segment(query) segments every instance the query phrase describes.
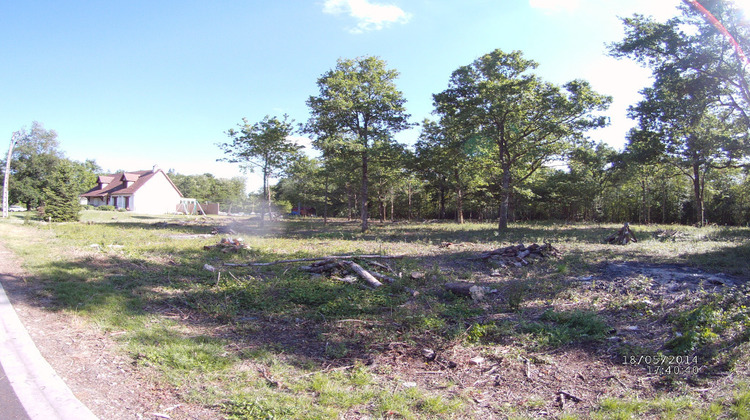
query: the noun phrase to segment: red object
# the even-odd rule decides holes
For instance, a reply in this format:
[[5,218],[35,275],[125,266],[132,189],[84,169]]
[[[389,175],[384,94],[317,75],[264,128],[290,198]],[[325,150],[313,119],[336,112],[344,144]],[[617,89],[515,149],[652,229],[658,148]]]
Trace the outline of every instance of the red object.
[[694,8],[702,14],[703,14],[707,21],[713,25],[719,32],[727,38],[734,47],[736,52],[742,61],[747,65],[748,60],[739,44],[727,30],[721,22],[715,17],[696,0],[682,0],[686,3]]

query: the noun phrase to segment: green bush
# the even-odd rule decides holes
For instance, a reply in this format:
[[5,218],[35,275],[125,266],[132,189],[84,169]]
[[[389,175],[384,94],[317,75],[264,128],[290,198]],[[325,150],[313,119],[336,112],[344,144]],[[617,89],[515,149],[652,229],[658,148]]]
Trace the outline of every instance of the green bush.
[[114,211],[116,210],[114,206],[110,205],[104,205],[96,207],[96,210],[103,211]]

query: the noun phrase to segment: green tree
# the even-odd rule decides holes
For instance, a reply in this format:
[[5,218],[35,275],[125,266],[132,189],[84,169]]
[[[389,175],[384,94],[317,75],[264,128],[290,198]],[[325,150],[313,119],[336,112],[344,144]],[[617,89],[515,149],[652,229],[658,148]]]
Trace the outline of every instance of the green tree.
[[316,208],[324,202],[324,177],[322,165],[318,160],[305,156],[301,156],[294,161],[286,171],[286,175],[275,187],[279,199],[290,202],[295,207],[308,207],[312,206]]
[[419,139],[415,146],[415,152],[418,160],[417,167],[419,171],[438,193],[439,209],[440,218],[444,217],[446,212],[445,207],[446,189],[452,189],[455,204],[455,221],[460,224],[464,222],[464,211],[466,199],[472,188],[483,182],[481,174],[481,164],[478,157],[488,152],[476,138],[472,131],[464,132],[466,125],[461,122],[453,121],[449,116],[443,116],[439,122],[425,120],[422,125],[422,131]]
[[588,141],[580,143],[568,153],[568,164],[570,171],[570,175],[575,184],[575,188],[573,192],[581,205],[582,219],[587,220],[597,220],[602,217],[603,201],[602,196],[611,181],[611,171],[609,170],[616,155],[616,151],[605,143],[601,142],[596,144]]
[[494,145],[494,153],[487,162],[496,173],[494,183],[499,193],[499,230],[507,229],[510,201],[514,188],[528,178],[545,163],[560,157],[568,147],[572,139],[580,137],[587,129],[604,126],[607,119],[594,113],[608,109],[611,98],[595,93],[586,81],[578,80],[568,82],[562,88],[544,81],[530,72],[537,67],[537,63],[523,58],[522,53],[518,51],[506,53],[498,49],[479,58],[469,65],[461,67],[452,73],[448,89],[433,96],[437,111],[441,114],[466,125],[464,132],[471,131],[480,138]]
[[[270,178],[281,174],[302,147],[289,140],[290,135],[294,134],[293,123],[285,114],[283,120],[273,117],[266,116],[263,120],[251,125],[243,117],[242,124],[238,124],[239,130],[231,129],[225,133],[233,140],[231,142],[217,144],[228,157],[218,160],[236,163],[240,163],[243,170],[252,172],[256,169],[260,170],[263,180],[263,195],[266,206],[265,212],[271,215],[271,199]],[[261,225],[265,217],[261,211]]]
[[75,163],[63,159],[55,168],[48,181],[46,186],[43,191],[44,197],[44,203],[42,207],[41,215],[46,219],[47,218],[57,222],[79,221],[81,207],[79,203],[79,194],[81,193],[77,187],[76,182],[77,169]]
[[361,181],[360,212],[363,232],[368,229],[368,167],[371,149],[375,142],[390,141],[392,133],[409,128],[408,115],[404,109],[405,100],[402,93],[396,88],[395,81],[399,73],[395,70],[386,68],[386,62],[376,57],[362,57],[354,59],[339,59],[335,68],[325,73],[318,79],[319,95],[310,97],[307,102],[312,114],[305,129],[309,133],[318,136],[316,148],[326,149],[320,144],[333,140],[341,141],[350,150],[360,156]]
[[41,205],[44,200],[44,192],[60,161],[63,157],[63,153],[58,149],[59,144],[55,130],[46,130],[41,123],[34,121],[30,130],[22,129],[19,136],[11,158],[11,174],[9,186],[9,201],[13,203],[22,202],[30,210]]
[[[689,7],[682,7],[683,15],[662,23],[637,15],[623,20],[626,32],[625,39],[610,46],[612,55],[631,58],[651,69],[654,77],[654,85],[642,91],[643,99],[631,109],[631,117],[638,120],[638,127],[629,134],[628,148],[641,157],[642,161],[655,160],[672,165],[691,181],[695,212],[694,221],[701,226],[705,220],[705,196],[707,181],[713,171],[736,167],[741,164],[750,151],[747,135],[750,120],[747,115],[746,76],[743,70],[737,68],[738,61],[735,50],[730,41]],[[740,41],[749,33],[747,26],[738,24],[738,11],[727,1],[714,1],[707,4],[714,14],[726,22]]]

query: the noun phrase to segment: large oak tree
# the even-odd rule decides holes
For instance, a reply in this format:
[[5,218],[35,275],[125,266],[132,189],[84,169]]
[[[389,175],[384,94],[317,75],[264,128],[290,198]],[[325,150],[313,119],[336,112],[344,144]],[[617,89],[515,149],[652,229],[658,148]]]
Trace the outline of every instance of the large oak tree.
[[542,80],[530,71],[538,67],[536,62],[525,59],[520,51],[506,53],[498,49],[479,58],[469,65],[461,67],[452,73],[448,89],[433,96],[436,110],[444,118],[462,122],[465,126],[464,132],[472,132],[477,136],[494,145],[493,155],[486,161],[497,178],[493,181],[499,193],[499,230],[507,229],[509,204],[515,186],[524,181],[544,164],[560,156],[574,138],[581,137],[587,129],[605,126],[606,118],[595,113],[607,109],[612,98],[595,93],[587,82],[580,80],[571,81],[560,87]]

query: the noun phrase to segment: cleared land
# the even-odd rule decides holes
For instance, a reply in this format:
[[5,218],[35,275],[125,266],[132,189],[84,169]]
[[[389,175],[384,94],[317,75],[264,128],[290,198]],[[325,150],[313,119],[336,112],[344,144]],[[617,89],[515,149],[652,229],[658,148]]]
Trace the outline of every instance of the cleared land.
[[[326,226],[316,219],[280,221],[260,232],[256,220],[195,217],[152,218],[121,213],[89,211],[81,223],[45,225],[17,216],[0,224],[0,240],[22,258],[29,275],[25,280],[36,303],[86,329],[104,334],[113,341],[110,347],[154,390],[175,396],[182,402],[168,406],[170,418],[221,416],[229,418],[514,418],[549,416],[563,418],[744,418],[750,410],[750,389],[746,381],[750,359],[750,300],[745,282],[750,276],[750,228],[631,226],[639,241],[625,246],[604,244],[603,240],[622,226],[607,225],[517,224],[499,236],[491,224],[405,223],[374,225],[371,233],[359,234],[357,224],[338,220]],[[373,290],[362,280],[351,283],[301,270],[302,263],[241,267],[224,265],[360,254],[403,255],[400,259],[378,260],[354,259],[369,271],[387,271],[395,281]],[[521,244],[552,243],[561,255],[533,260],[521,268],[500,260],[479,258],[485,251]],[[482,300],[450,293],[444,284],[463,281],[486,287]],[[238,250],[214,246],[225,237],[242,238],[246,247]]]

